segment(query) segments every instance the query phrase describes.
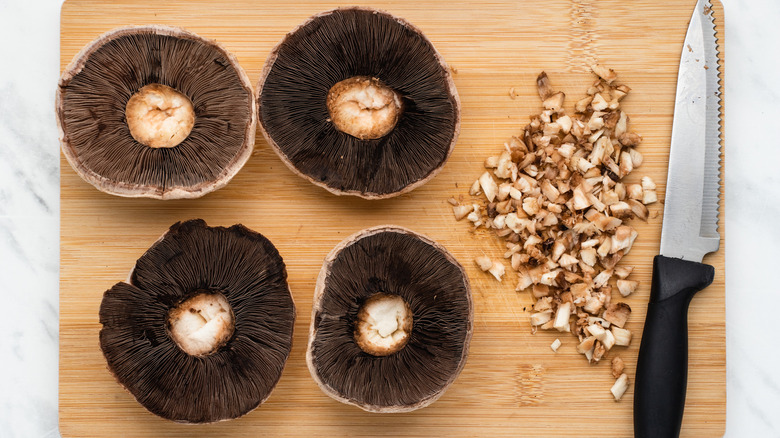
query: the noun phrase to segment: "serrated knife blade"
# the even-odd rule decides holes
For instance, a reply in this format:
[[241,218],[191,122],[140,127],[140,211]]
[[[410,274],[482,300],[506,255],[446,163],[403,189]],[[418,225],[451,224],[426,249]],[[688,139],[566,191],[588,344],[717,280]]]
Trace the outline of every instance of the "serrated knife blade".
[[672,132],[660,251],[664,256],[696,261],[701,261],[704,255],[718,249],[720,238],[717,229],[719,192],[720,148],[720,87],[717,42],[710,2],[699,1],[690,22],[682,53],[678,78]]
[[720,178],[720,88],[717,38],[710,0],[698,0],[691,18],[683,45],[676,94],[660,250],[660,254],[654,258],[651,292],[638,359],[634,399],[634,424],[635,438],[679,436],[684,411],[688,364],[687,309],[694,294],[711,284],[715,276],[714,267],[701,263],[705,254],[718,250],[720,238],[717,227]]

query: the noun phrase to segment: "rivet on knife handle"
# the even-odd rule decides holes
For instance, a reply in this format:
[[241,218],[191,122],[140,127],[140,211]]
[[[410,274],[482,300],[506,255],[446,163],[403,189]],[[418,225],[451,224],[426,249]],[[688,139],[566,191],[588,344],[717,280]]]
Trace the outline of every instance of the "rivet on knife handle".
[[694,294],[712,283],[714,276],[714,268],[708,265],[659,255],[654,258],[651,294],[639,355],[635,385],[634,412],[635,438],[667,438],[679,436],[686,395],[688,349],[687,316],[688,305]]

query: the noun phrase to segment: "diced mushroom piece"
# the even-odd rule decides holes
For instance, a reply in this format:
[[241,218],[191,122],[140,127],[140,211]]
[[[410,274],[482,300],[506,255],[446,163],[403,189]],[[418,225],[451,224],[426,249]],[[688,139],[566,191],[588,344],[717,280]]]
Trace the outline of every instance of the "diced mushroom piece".
[[557,352],[558,349],[561,345],[562,344],[560,340],[556,338],[553,342],[550,347],[554,352]]
[[647,207],[642,203],[634,199],[630,199],[626,201],[628,206],[630,207],[632,213],[637,217],[644,221],[647,221],[649,212]]
[[651,204],[657,202],[657,194],[655,190],[644,190],[643,192],[642,203],[646,205]]
[[478,196],[480,193],[481,195],[480,182],[478,178],[471,186],[469,190],[469,194],[473,196]]
[[653,180],[649,177],[645,176],[641,178],[641,185],[643,190],[655,190],[657,187]]
[[571,314],[572,304],[567,302],[560,305],[556,313],[555,317],[555,321],[553,327],[559,331],[570,331],[569,318]]
[[497,199],[499,201],[503,201],[507,199],[509,196],[511,188],[512,190],[512,185],[509,183],[502,183],[502,184],[498,186]]
[[618,191],[610,190],[606,190],[601,193],[603,203],[608,206],[611,206],[621,201],[617,192]]
[[593,98],[594,97],[589,95],[584,98],[579,100],[575,105],[575,111],[579,113],[585,113],[587,110],[593,99]]
[[625,367],[624,362],[619,356],[615,356],[612,360],[611,365],[612,363],[612,370],[611,368],[612,376],[617,379],[621,376],[619,375],[623,374],[623,372]]
[[537,85],[537,90],[541,99],[544,101],[554,93],[554,91],[551,85],[547,75],[543,70],[538,76],[536,81]]
[[543,104],[544,108],[552,111],[557,112],[561,110],[563,106],[565,95],[563,92],[557,92],[544,99]]
[[610,213],[614,216],[618,218],[625,219],[631,218],[633,214],[633,211],[627,202],[620,201],[610,206]]
[[620,226],[615,229],[615,234],[611,238],[612,242],[611,243],[610,254],[613,254],[621,250],[624,250],[630,246],[631,242],[630,238],[633,230],[633,228],[629,226]]
[[489,270],[492,267],[493,263],[489,256],[479,256],[474,259],[475,264],[484,272]]
[[599,340],[607,351],[611,349],[615,344],[615,338],[611,331],[606,329],[603,335]]
[[606,330],[599,324],[592,324],[588,326],[587,327],[587,331],[598,340],[603,340]]
[[582,262],[592,267],[596,265],[597,259],[597,252],[595,248],[587,248],[580,251],[580,258]]
[[626,194],[628,198],[636,200],[643,200],[643,187],[639,184],[626,184]]
[[564,115],[564,116],[557,118],[557,122],[560,127],[561,131],[565,134],[569,134],[571,130],[573,124],[572,120],[568,115]]
[[544,179],[540,185],[542,192],[547,199],[551,202],[555,202],[560,195],[560,193],[556,187],[548,180]]
[[615,399],[615,401],[619,401],[625,393],[628,388],[629,384],[629,380],[627,374],[624,373],[619,376],[614,384],[611,389],[611,391]]
[[619,142],[624,146],[631,147],[635,147],[639,145],[642,141],[642,137],[635,133],[629,132],[623,134],[618,137]]
[[544,324],[552,320],[553,313],[551,309],[550,311],[538,312],[531,315],[530,320],[532,326],[539,326]]
[[618,195],[618,199],[623,201],[626,197],[626,189],[624,184],[622,183],[616,183],[614,189],[615,193]]
[[513,169],[516,165],[512,162],[510,153],[505,151],[501,155],[498,160],[497,165],[493,173],[499,178],[507,179],[511,177],[513,173]]
[[631,312],[630,306],[625,303],[621,302],[619,303],[614,303],[610,304],[602,317],[607,321],[614,325],[618,327],[623,328]]
[[537,300],[533,307],[534,310],[538,312],[547,311],[552,311],[552,303],[553,297],[542,297]]
[[556,270],[543,274],[540,283],[549,286],[554,286],[552,287],[558,286],[556,279],[560,272],[559,270]]
[[576,267],[578,262],[577,258],[569,254],[564,253],[558,260],[558,264],[562,267],[571,271],[575,267]]
[[630,148],[629,150],[629,154],[631,158],[634,169],[640,167],[643,162],[643,155],[638,151],[634,148]]
[[616,283],[617,283],[617,287],[620,293],[624,297],[626,297],[632,293],[635,292],[638,286],[639,282],[637,281],[626,280],[622,279],[618,279]]
[[592,108],[596,111],[601,111],[606,109],[610,105],[609,104],[600,93],[596,93],[598,94],[595,94],[591,103]]
[[540,212],[540,207],[537,198],[531,197],[525,197],[522,202],[522,208],[528,215],[533,216]]
[[592,358],[594,362],[599,362],[606,352],[606,349],[602,342],[598,341],[596,341],[594,345],[594,349],[592,354]]
[[591,70],[598,76],[606,82],[610,84],[618,77],[614,70],[610,69],[599,64],[595,64],[591,66]]
[[562,157],[567,158],[571,158],[571,157],[575,150],[575,148],[574,144],[570,143],[564,143],[558,148],[558,152]]
[[489,274],[490,272],[500,283],[502,280],[502,278],[505,273],[505,267],[503,263],[497,260],[492,261],[492,266],[488,270]]
[[613,274],[613,270],[609,269],[600,272],[593,280],[595,288],[600,288],[606,285]]
[[614,129],[614,137],[619,138],[627,132],[628,117],[625,112],[620,111],[620,116],[616,125]]
[[625,279],[630,275],[633,270],[633,266],[619,266],[614,269],[614,272],[616,276],[620,279]]
[[453,212],[456,219],[457,220],[461,220],[467,216],[467,215],[473,211],[473,207],[468,205],[459,205],[453,207]]
[[535,298],[540,298],[545,297],[550,295],[550,291],[549,286],[543,284],[535,283],[532,286],[532,293]]
[[611,326],[611,331],[615,339],[615,345],[620,346],[629,346],[631,341],[632,335],[630,331],[626,329],[615,326]]
[[583,303],[590,298],[591,291],[589,286],[584,283],[577,283],[570,286],[570,290],[574,303],[579,304]]
[[597,250],[598,255],[603,258],[607,257],[609,255],[611,248],[612,240],[608,236],[602,243]]
[[479,179],[479,183],[481,188],[488,200],[488,201],[493,202],[496,197],[498,189],[498,185],[497,184],[492,177],[489,172],[484,172]]
[[531,286],[533,282],[528,271],[524,269],[518,271],[518,279],[519,277],[518,283],[516,287],[516,291],[521,291],[526,289]]
[[591,204],[586,195],[586,192],[581,184],[575,188],[573,192],[572,203],[572,207],[576,210],[582,210],[591,206]]
[[650,177],[644,176],[641,181],[641,185],[643,190],[643,194],[642,201],[646,205],[657,201],[656,189],[656,185]]
[[620,177],[624,177],[633,171],[634,165],[630,153],[624,150],[620,154],[620,163],[619,167],[620,171]]
[[603,306],[605,301],[605,296],[602,294],[593,294],[586,302],[585,306],[583,306],[583,310],[593,315],[595,315],[599,313]]
[[485,159],[484,163],[484,167],[489,169],[493,169],[497,167],[498,165],[498,161],[499,157],[497,156],[492,156]]
[[592,352],[596,341],[596,338],[593,336],[589,336],[582,341],[576,348],[577,352],[581,354],[585,354],[588,352]]

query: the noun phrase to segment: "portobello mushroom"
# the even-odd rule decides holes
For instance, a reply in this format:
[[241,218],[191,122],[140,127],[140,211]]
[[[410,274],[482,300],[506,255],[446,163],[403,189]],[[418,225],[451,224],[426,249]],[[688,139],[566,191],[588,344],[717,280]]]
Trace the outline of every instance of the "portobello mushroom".
[[280,377],[291,348],[295,309],[288,286],[284,262],[273,244],[263,236],[241,225],[228,227],[209,227],[200,219],[175,224],[137,261],[128,281],[118,283],[105,293],[100,308],[100,345],[111,373],[144,407],[154,414],[173,421],[187,423],[207,423],[236,418],[254,409],[267,399]]
[[182,29],[162,26],[144,26],[115,29],[101,36],[82,49],[62,74],[56,96],[57,119],[63,153],[78,175],[101,191],[119,196],[167,199],[198,197],[222,187],[238,172],[248,159],[254,146],[256,114],[252,89],[248,77],[232,54],[219,44]]
[[260,129],[268,142],[286,165],[296,174],[337,195],[354,195],[369,199],[387,198],[408,192],[428,181],[440,171],[452,151],[458,137],[460,121],[460,103],[451,73],[445,61],[422,31],[405,20],[377,10],[353,7],[333,10],[315,15],[288,34],[274,49],[267,60],[257,87]]
[[361,231],[343,241],[327,256],[317,280],[307,354],[307,363],[312,377],[327,395],[341,402],[357,406],[370,412],[406,412],[427,406],[437,400],[454,381],[465,365],[473,326],[473,311],[469,281],[461,266],[446,249],[429,239],[410,230],[394,226],[380,226]]

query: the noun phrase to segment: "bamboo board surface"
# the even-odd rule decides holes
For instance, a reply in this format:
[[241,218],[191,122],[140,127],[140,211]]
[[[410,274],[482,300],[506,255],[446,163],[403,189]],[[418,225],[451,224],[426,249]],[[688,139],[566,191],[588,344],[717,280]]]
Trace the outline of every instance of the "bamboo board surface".
[[[576,337],[555,332],[531,333],[528,320],[531,296],[514,292],[515,277],[509,272],[502,285],[477,269],[471,259],[482,254],[501,257],[503,244],[486,233],[472,233],[467,222],[455,222],[447,198],[462,195],[468,200],[468,187],[483,171],[483,158],[500,152],[503,142],[520,130],[541,107],[535,88],[535,75],[545,69],[555,87],[567,93],[569,109],[594,80],[587,67],[596,60],[617,70],[620,80],[634,89],[622,105],[631,117],[633,129],[642,135],[645,162],[628,180],[647,175],[657,181],[659,198],[663,199],[677,72],[681,47],[694,1],[654,0],[640,1],[608,0],[492,1],[381,0],[370,3],[419,25],[455,70],[454,78],[462,101],[462,129],[456,149],[441,173],[424,186],[393,200],[373,201],[334,196],[291,174],[259,135],[249,164],[224,188],[197,200],[165,201],[119,198],[103,194],[81,180],[62,157],[61,184],[60,425],[63,436],[293,436],[381,436],[632,436],[633,383],[620,403],[612,401],[609,360],[591,366],[575,351]],[[211,225],[243,224],[266,235],[284,256],[298,313],[292,351],[278,386],[263,406],[237,420],[202,426],[178,425],[151,415],[120,387],[109,373],[98,345],[98,311],[103,291],[127,277],[136,260],[173,222],[201,217]],[[343,238],[363,228],[391,222],[424,233],[447,247],[466,268],[473,286],[475,323],[468,364],[453,386],[431,407],[405,414],[376,415],[336,402],[322,393],[310,377],[304,359],[315,280],[325,255]],[[345,4],[329,1],[288,2],[279,0],[113,1],[66,0],[61,12],[61,67],[65,67],[80,48],[105,31],[124,25],[161,24],[181,26],[224,44],[238,59],[255,85],[268,52],[284,35],[310,15]],[[720,251],[704,260],[716,267],[716,282],[693,299],[689,315],[690,365],[683,437],[721,436],[725,426],[725,373],[724,244]],[[662,217],[662,202],[649,208],[659,215],[647,223],[634,223],[640,237],[624,263],[636,267],[632,277],[642,282],[636,293],[626,299],[634,311],[626,326],[635,334],[631,348],[616,351],[625,361],[632,384],[649,290],[652,258],[658,251]],[[723,51],[722,7],[717,4],[715,14]],[[554,354],[548,346],[557,337],[564,345]],[[511,86],[520,95],[514,100],[507,95]]]

